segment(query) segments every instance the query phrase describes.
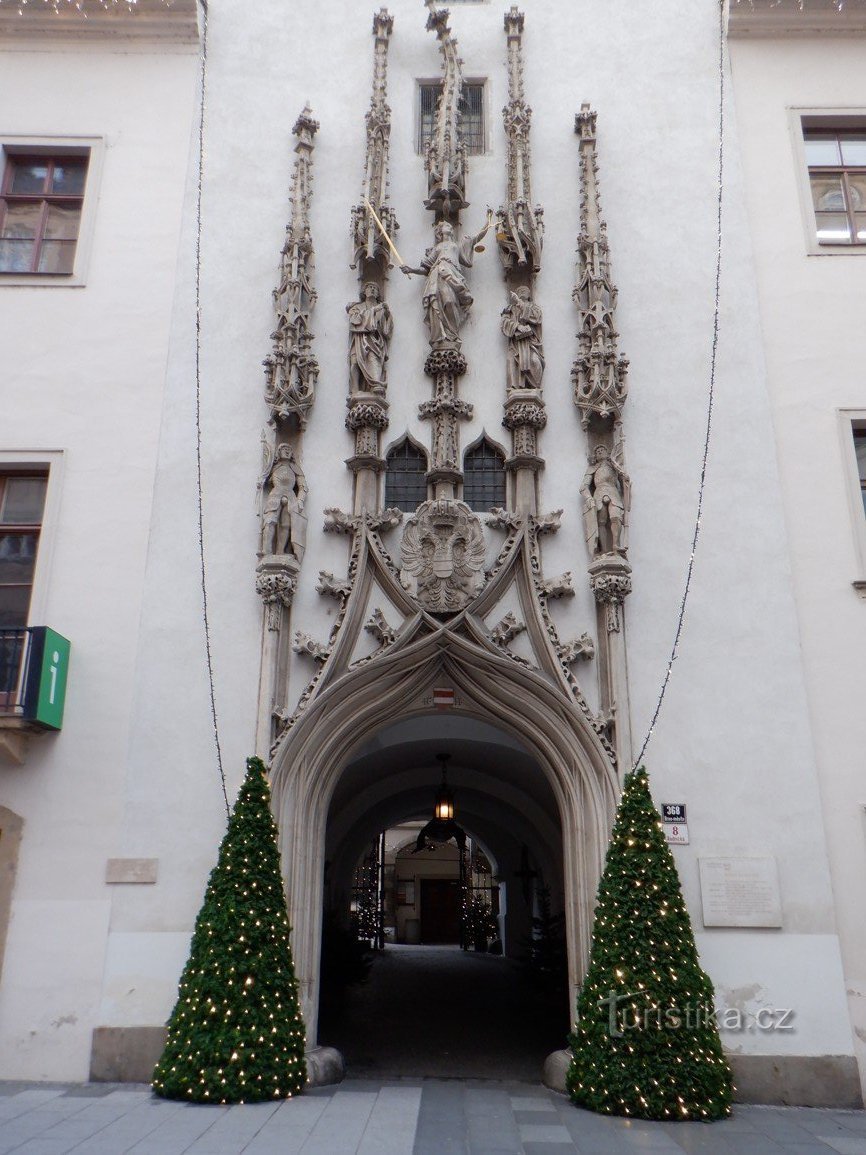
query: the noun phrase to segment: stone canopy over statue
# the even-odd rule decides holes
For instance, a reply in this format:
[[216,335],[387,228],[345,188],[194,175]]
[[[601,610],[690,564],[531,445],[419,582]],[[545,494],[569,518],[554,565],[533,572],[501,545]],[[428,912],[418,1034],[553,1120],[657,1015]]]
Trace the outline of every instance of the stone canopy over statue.
[[583,500],[583,519],[589,552],[593,557],[608,554],[625,555],[627,550],[626,530],[627,526],[627,514],[630,503],[630,482],[622,467],[604,444],[598,444],[589,461],[580,489]]
[[346,306],[350,326],[349,363],[350,388],[352,392],[371,392],[381,396],[385,394],[387,385],[386,369],[389,351],[389,344],[393,329],[393,322],[389,306],[381,300],[380,290],[375,282],[367,282],[362,287],[360,299]]
[[467,318],[473,302],[463,269],[472,267],[475,247],[481,242],[491,225],[491,213],[488,218],[482,230],[474,236],[464,236],[458,240],[450,223],[442,221],[436,224],[434,232],[435,244],[426,252],[418,269],[402,264],[401,269],[405,274],[425,276],[423,304],[431,349],[460,348],[459,331]]
[[260,482],[263,496],[261,523],[260,556],[291,555],[300,563],[305,549],[307,521],[304,511],[307,493],[307,488],[304,475],[289,444],[280,444],[277,449]]

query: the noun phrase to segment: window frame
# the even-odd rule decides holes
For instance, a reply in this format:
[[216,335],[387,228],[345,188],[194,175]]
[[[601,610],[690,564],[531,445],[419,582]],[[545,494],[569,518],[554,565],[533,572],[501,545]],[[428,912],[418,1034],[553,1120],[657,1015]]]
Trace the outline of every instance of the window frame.
[[855,433],[866,433],[866,408],[842,408],[837,411],[842,454],[842,460],[845,484],[848,494],[852,531],[859,568],[859,573],[852,583],[861,595],[866,597],[866,509],[864,509],[862,484],[857,461],[855,443]]
[[[429,455],[422,445],[407,433],[388,446],[384,454],[385,468],[383,472],[383,507],[396,507],[406,513],[414,513],[418,506],[429,498],[429,488],[427,477],[430,467]],[[419,458],[423,466],[423,470],[419,470],[417,476],[421,479],[423,486],[423,494],[421,501],[410,507],[395,501],[390,500],[388,494],[388,481],[389,475],[394,476],[389,469],[391,457],[404,447],[409,447],[419,454]]]
[[866,255],[866,242],[839,242],[819,241],[817,234],[817,221],[813,204],[809,165],[807,161],[805,145],[805,130],[820,129],[840,132],[861,130],[866,132],[866,109],[849,107],[826,108],[812,107],[789,108],[790,124],[806,246],[807,256],[834,256],[844,255],[855,257]]
[[0,450],[0,472],[5,476],[16,473],[26,475],[40,472],[47,475],[47,485],[26,625],[47,625],[46,614],[50,581],[50,574],[59,520],[60,497],[64,464],[64,450]]
[[[488,512],[499,505],[508,508],[508,472],[507,465],[508,455],[504,448],[483,432],[480,437],[476,438],[465,450],[462,457],[463,491],[462,500],[476,513]],[[484,448],[488,448],[500,463],[501,467],[502,502],[495,500],[488,504],[481,505],[467,497],[466,488],[467,476],[475,471],[467,470],[467,462],[473,454]],[[485,472],[479,469],[478,473]]]
[[[466,155],[472,157],[484,156],[491,152],[490,141],[490,120],[488,104],[488,85],[486,77],[464,77],[464,86],[469,87],[478,87],[481,92],[481,128],[482,148],[476,152],[467,148]],[[426,149],[422,131],[422,90],[430,87],[442,88],[443,80],[441,75],[436,77],[417,78],[415,88],[415,108],[414,129],[416,154],[423,157]]]
[[59,137],[14,135],[4,134],[0,139],[0,180],[5,188],[8,168],[8,158],[26,157],[31,158],[45,157],[54,158],[87,156],[88,160],[83,192],[78,234],[72,271],[67,273],[43,272],[0,272],[0,287],[81,287],[85,285],[92,247],[104,155],[104,138],[91,136]]

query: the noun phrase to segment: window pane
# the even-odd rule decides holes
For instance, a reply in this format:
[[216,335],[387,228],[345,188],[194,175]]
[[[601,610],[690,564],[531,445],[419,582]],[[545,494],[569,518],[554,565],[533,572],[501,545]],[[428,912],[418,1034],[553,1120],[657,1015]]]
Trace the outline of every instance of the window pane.
[[866,483],[866,430],[855,430],[854,433],[855,446],[859,475],[861,482]]
[[83,194],[87,163],[86,158],[65,158],[55,162],[52,184],[52,189],[55,194],[80,196]]
[[490,443],[485,441],[464,455],[464,485],[463,500],[475,509],[488,509],[494,507],[504,506],[506,498],[506,487],[504,461],[501,455]]
[[389,507],[395,506],[401,510],[414,512],[417,507],[427,499],[426,462],[423,454],[407,441],[393,450],[388,456],[385,483],[385,504]]
[[36,556],[37,538],[36,533],[0,533],[0,588],[11,583],[29,586],[32,582]]
[[856,227],[857,231],[856,235],[856,239],[860,242],[866,241],[866,213],[860,213],[856,214]]
[[838,143],[835,136],[819,136],[806,132],[804,142],[806,158],[808,166],[832,166],[839,165],[841,161]]
[[841,142],[842,159],[844,164],[851,166],[866,166],[866,133],[842,137]]
[[3,219],[2,231],[0,235],[4,238],[32,238],[37,234],[42,208],[41,203],[30,204],[9,205]]
[[846,179],[850,200],[850,207],[854,210],[866,210],[866,175],[855,175],[850,173],[846,175]]
[[38,263],[38,272],[43,273],[69,274],[73,272],[76,241],[46,241],[41,245]]
[[820,241],[835,243],[846,243],[851,241],[847,216],[843,213],[816,213],[817,236]]
[[0,586],[0,628],[14,628],[26,625],[31,591],[29,586],[19,587],[6,587]]
[[814,208],[819,211],[845,211],[844,195],[840,176],[818,176],[811,174],[810,181]]
[[19,524],[32,525],[41,523],[47,484],[47,477],[23,477],[7,476],[3,491],[3,499],[0,508],[0,522],[7,524]]
[[42,193],[45,187],[48,173],[48,163],[41,161],[28,162],[24,161],[13,161],[12,176],[10,191],[16,194],[23,194]]
[[484,152],[483,85],[464,85],[460,106],[460,126],[467,153],[471,155],[477,155]]
[[20,240],[0,239],[0,272],[8,273],[23,272],[29,272],[31,268],[34,241],[30,240]]
[[68,207],[49,204],[48,216],[45,233],[45,237],[51,239],[69,239],[73,240],[77,238],[80,219],[80,207]]

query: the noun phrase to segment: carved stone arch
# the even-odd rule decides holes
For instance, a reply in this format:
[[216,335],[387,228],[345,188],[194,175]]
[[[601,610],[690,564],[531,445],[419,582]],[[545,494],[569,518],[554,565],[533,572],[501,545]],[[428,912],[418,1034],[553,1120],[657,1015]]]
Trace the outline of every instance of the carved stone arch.
[[[384,484],[383,507],[395,506],[406,511],[413,509],[427,498],[427,476],[430,466],[429,451],[407,431],[386,447],[384,454]],[[403,447],[408,447],[418,455],[419,467],[417,471],[417,499],[413,506],[410,502],[401,500],[399,487],[395,491],[393,463]]]
[[[506,467],[508,453],[504,446],[487,434],[485,429],[463,452],[463,501],[477,512],[508,505],[508,487]],[[477,471],[472,468],[476,461],[483,467]],[[491,466],[495,460],[496,466]]]
[[433,713],[424,702],[436,684],[451,684],[463,703],[455,713],[495,726],[520,744],[546,779],[558,810],[562,836],[562,856],[570,982],[573,997],[586,967],[590,945],[594,900],[619,790],[617,777],[604,743],[580,705],[545,674],[493,652],[474,639],[422,615],[377,659],[341,671],[332,665],[332,676],[323,680],[274,751],[272,770],[273,805],[279,828],[295,959],[310,1041],[316,1042],[325,838],[331,797],[347,766],[370,739],[397,719],[409,719]]

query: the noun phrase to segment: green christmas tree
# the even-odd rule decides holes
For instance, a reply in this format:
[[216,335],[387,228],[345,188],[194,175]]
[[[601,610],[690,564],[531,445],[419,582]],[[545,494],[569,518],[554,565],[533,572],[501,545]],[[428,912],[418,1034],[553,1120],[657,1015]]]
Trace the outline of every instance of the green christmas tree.
[[189,958],[181,978],[177,1002],[168,1023],[167,1043],[153,1074],[153,1091],[166,1098],[198,1102],[239,1103],[288,1098],[302,1090],[306,1081],[304,1023],[300,1012],[289,938],[290,930],[280,869],[276,828],[270,809],[270,792],[263,763],[257,758],[247,759],[247,774],[236,803],[195,926]]
[[650,794],[647,773],[643,766],[626,777],[598,892],[590,966],[578,999],[578,1020],[569,1040],[573,1055],[566,1082],[573,1102],[597,1112],[658,1120],[712,1120],[730,1115],[733,1088],[730,1070],[724,1057],[715,1018],[713,984],[701,968],[675,864]]

